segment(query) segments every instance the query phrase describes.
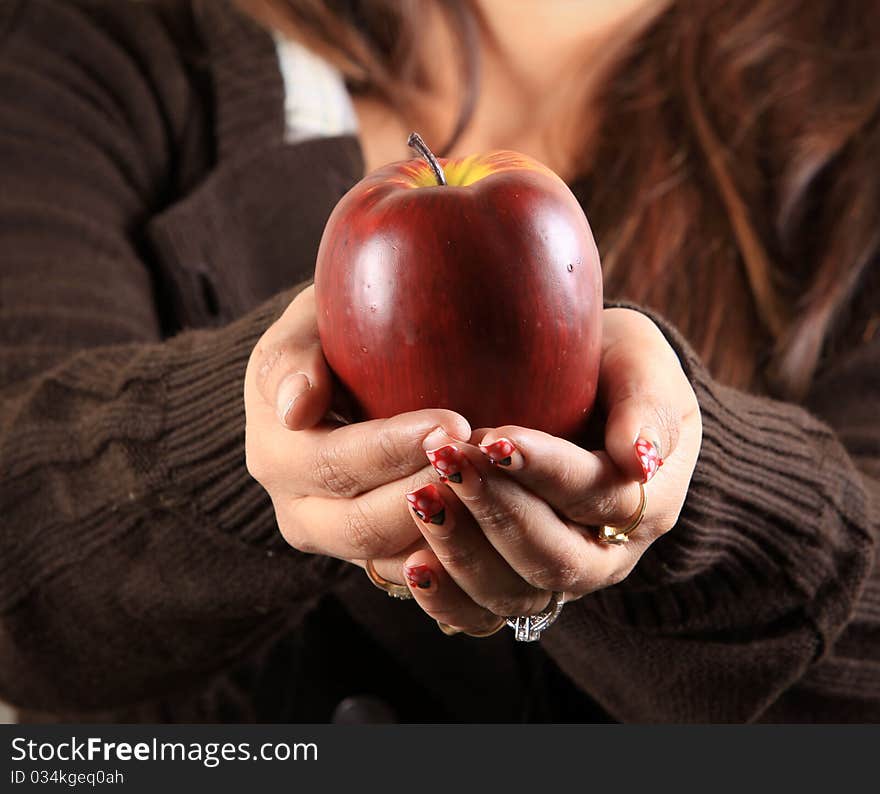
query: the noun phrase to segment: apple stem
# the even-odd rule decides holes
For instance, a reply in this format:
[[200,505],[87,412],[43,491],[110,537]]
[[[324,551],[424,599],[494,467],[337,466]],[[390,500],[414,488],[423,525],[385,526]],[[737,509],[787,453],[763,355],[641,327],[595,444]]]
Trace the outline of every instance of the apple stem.
[[440,186],[447,186],[447,181],[442,166],[418,133],[412,132],[409,137],[407,142],[409,147],[413,149],[428,163],[435,175]]

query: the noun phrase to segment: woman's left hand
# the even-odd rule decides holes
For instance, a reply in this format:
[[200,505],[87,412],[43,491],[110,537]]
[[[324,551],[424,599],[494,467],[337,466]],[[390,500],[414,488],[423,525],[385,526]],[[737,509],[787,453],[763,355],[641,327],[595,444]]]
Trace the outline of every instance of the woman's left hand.
[[[696,398],[676,355],[656,325],[644,315],[628,309],[604,310],[603,347],[598,393],[607,417],[604,452],[589,452],[567,441],[535,430],[512,426],[476,431],[469,445],[451,440],[438,429],[424,441],[427,456],[440,476],[441,484],[426,486],[406,497],[429,548],[417,550],[404,563],[404,576],[419,604],[433,619],[476,636],[491,632],[504,616],[536,614],[547,606],[552,591],[563,592],[568,601],[624,580],[653,541],[675,525],[685,499],[701,444],[701,418]],[[640,482],[645,484],[648,510],[628,543],[610,544],[598,541],[597,526],[624,526],[640,506]]]

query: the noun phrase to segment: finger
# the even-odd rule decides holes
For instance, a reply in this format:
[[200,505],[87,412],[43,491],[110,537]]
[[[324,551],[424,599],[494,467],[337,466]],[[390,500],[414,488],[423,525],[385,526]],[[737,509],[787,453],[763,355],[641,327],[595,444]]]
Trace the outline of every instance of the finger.
[[[508,477],[494,470],[473,446],[457,443],[442,447],[447,477],[446,487],[453,492],[478,527],[478,542],[486,541],[521,579],[539,591],[556,591],[583,594],[604,585],[619,567],[628,568],[632,563],[632,550],[612,549],[598,542],[594,533],[577,523],[562,521],[550,504]],[[461,554],[468,563],[476,553],[477,543],[466,533],[452,533],[451,541],[440,537],[440,542],[454,547],[447,550],[429,536],[441,534],[429,523],[424,533],[434,551],[446,566],[446,554]],[[492,581],[481,581],[482,571],[457,573],[447,566],[453,577],[477,602],[492,608],[490,599],[500,599]],[[441,435],[435,432],[425,443],[437,442]],[[626,487],[635,488],[634,500],[639,498],[638,486],[627,482]],[[614,515],[606,510],[603,514],[596,511],[589,517]],[[448,476],[453,470],[461,473],[461,478]],[[639,506],[637,500],[626,518]],[[546,605],[546,592],[539,609]],[[620,476],[610,464],[607,469]],[[503,614],[529,614],[524,611]]]
[[480,527],[463,507],[448,486],[429,484],[407,495],[415,522],[446,572],[473,601],[496,615],[534,614],[544,608],[547,601],[546,595],[525,581],[495,549]]
[[671,415],[661,415],[667,408],[654,400],[638,395],[633,395],[618,400],[609,407],[605,431],[605,447],[622,469],[642,483],[647,483],[654,477],[674,449],[673,441],[662,442],[659,426],[665,427],[667,438],[678,440],[678,420]]
[[637,509],[640,501],[640,490],[631,477],[620,470],[606,453],[587,451],[568,441],[540,431],[514,426],[506,426],[490,430],[483,436],[479,449],[489,462],[572,521],[587,526],[604,525],[623,526]]
[[409,506],[401,494],[417,490],[435,479],[432,470],[425,468],[411,476],[389,482],[355,497],[347,499],[317,496],[308,496],[291,499],[276,499],[275,506],[279,528],[286,541],[295,548],[306,553],[318,553],[347,560],[374,560],[394,557],[421,539],[421,534],[411,519]]
[[260,450],[259,461],[254,461],[258,471],[253,475],[262,483],[286,486],[291,496],[308,495],[350,498],[392,481],[412,475],[425,467],[425,457],[422,448],[423,439],[439,426],[452,437],[467,438],[471,432],[467,421],[459,415],[443,409],[425,409],[393,417],[331,428],[323,425],[294,433],[278,433],[272,423],[254,423],[247,430],[254,435],[252,447]]
[[[388,557],[373,558],[372,561],[374,569],[378,575],[387,581],[397,584],[404,584],[406,580],[404,573],[404,566],[408,558],[416,552],[429,547],[420,534],[415,541],[402,550]],[[366,559],[352,559],[352,563],[364,569],[366,565]]]
[[255,369],[255,383],[265,403],[273,408],[281,424],[292,431],[310,427],[320,421],[330,406],[332,390],[332,378],[323,354],[318,334],[314,293],[314,287],[310,286],[298,294],[281,317],[270,327],[257,344],[251,360]]
[[418,550],[407,558],[403,567],[403,575],[416,601],[426,614],[435,620],[465,633],[478,634],[486,634],[499,626],[500,618],[475,602],[461,589],[445,569],[431,549]]
[[696,399],[676,355],[656,325],[639,312],[623,309],[611,309],[604,312],[603,356],[600,371],[600,394],[606,409],[605,449],[616,464],[632,478],[642,482],[648,482],[677,447],[682,421],[690,411],[696,410]]

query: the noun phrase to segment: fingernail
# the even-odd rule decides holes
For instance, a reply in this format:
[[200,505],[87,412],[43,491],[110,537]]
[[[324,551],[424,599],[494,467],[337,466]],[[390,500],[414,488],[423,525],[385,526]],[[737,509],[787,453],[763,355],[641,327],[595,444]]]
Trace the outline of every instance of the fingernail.
[[304,373],[294,373],[286,376],[280,383],[277,394],[277,414],[283,425],[288,426],[288,419],[297,400],[311,388],[311,382]]
[[406,498],[415,514],[426,524],[442,525],[446,520],[445,504],[438,488],[434,484],[429,484],[406,494]]
[[642,470],[643,477],[642,482],[646,483],[651,480],[663,463],[656,444],[642,435],[636,441],[634,446],[638,462]]
[[471,470],[471,465],[464,453],[455,444],[448,444],[438,448],[426,450],[427,458],[439,476],[441,482],[450,482],[458,484],[462,484],[466,470]]
[[422,564],[420,565],[405,566],[404,571],[407,580],[411,587],[424,590],[429,589],[432,585],[433,579],[431,569],[426,565]]
[[480,444],[479,449],[488,459],[491,464],[509,468],[520,468],[523,462],[522,457],[513,443],[508,438],[502,438],[487,445]]

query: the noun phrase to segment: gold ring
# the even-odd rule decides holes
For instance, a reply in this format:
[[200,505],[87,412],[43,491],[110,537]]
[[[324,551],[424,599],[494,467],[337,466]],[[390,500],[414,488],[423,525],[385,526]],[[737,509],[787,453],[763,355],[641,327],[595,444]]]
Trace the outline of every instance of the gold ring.
[[647,501],[646,492],[643,484],[639,482],[640,494],[640,502],[639,506],[625,527],[614,527],[606,525],[598,527],[598,537],[599,541],[612,544],[622,544],[629,541],[629,535],[638,528],[645,516],[647,505]]
[[485,638],[493,635],[502,629],[507,623],[506,618],[500,618],[500,623],[496,626],[484,632],[474,633],[461,630],[440,621],[436,621],[439,628],[446,636],[453,636],[460,633],[464,633],[468,636],[476,638]]
[[448,624],[442,622],[437,619],[436,623],[441,632],[448,636],[453,636],[457,634],[461,633],[461,630],[453,627]]
[[365,570],[370,581],[378,588],[384,591],[391,597],[403,600],[413,599],[413,595],[406,585],[394,583],[387,580],[380,576],[376,571],[372,560],[367,560],[365,564]]
[[499,624],[495,627],[483,632],[477,633],[465,632],[468,636],[478,638],[484,638],[489,637],[495,634],[507,625],[506,618],[502,617]]

